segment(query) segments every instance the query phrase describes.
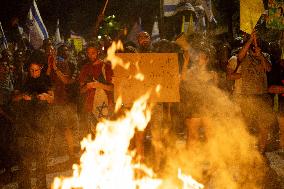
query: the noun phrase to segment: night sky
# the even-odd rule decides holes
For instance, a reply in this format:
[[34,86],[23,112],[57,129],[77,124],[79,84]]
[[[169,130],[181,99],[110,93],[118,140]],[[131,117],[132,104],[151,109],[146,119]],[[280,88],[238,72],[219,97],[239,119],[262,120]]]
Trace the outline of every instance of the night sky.
[[[52,35],[55,31],[57,17],[60,19],[61,33],[67,36],[71,30],[83,35],[88,35],[93,28],[98,15],[104,4],[105,0],[37,0],[37,4],[43,20],[49,33]],[[117,15],[118,21],[124,24],[131,24],[140,16],[142,20],[143,29],[150,31],[154,20],[154,16],[159,16],[159,0],[109,0],[109,2],[105,15]],[[26,20],[28,11],[32,0],[1,0],[0,11],[0,21],[1,21],[5,31],[9,31],[10,23],[11,18],[16,17],[20,18],[20,25],[24,25]]]

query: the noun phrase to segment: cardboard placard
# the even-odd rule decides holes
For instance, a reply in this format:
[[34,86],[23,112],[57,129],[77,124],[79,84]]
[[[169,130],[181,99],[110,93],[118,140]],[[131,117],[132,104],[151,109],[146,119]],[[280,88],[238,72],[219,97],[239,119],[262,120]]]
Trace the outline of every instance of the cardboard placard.
[[[114,95],[116,100],[120,95],[124,104],[132,103],[148,91],[150,91],[150,97],[149,102],[180,102],[179,87],[180,81],[179,77],[179,73],[178,56],[176,53],[120,53],[116,55],[122,59],[124,63],[130,63],[130,66],[128,70],[125,69],[120,66],[116,66],[114,70],[114,76],[113,80],[114,86]],[[159,84],[160,91],[158,94],[155,90]],[[141,77],[142,74],[144,78],[143,81],[137,78]]]

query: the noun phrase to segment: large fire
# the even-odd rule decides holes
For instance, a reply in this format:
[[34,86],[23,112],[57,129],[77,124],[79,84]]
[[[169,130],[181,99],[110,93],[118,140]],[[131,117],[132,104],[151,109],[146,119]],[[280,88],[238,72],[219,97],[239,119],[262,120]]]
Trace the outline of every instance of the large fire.
[[[135,102],[131,110],[125,113],[125,116],[115,121],[104,120],[97,125],[97,130],[96,137],[93,141],[90,135],[81,142],[81,146],[84,152],[80,159],[80,165],[73,165],[73,177],[63,179],[59,178],[55,178],[52,189],[70,189],[74,188],[91,189],[98,189],[96,188],[107,189],[118,188],[133,189],[137,188],[144,189],[154,189],[160,187],[162,180],[155,178],[155,173],[149,168],[142,164],[133,162],[134,152],[128,151],[129,144],[131,139],[134,135],[135,129],[142,130],[146,127],[150,119],[151,113],[147,106],[147,100],[150,94],[146,94]],[[184,189],[196,189],[203,188],[203,186],[192,179],[190,176],[183,175],[180,170],[178,176],[184,183]],[[135,178],[135,171],[142,171],[143,175],[142,178]]]
[[[151,112],[147,103],[150,93],[148,92],[134,103],[131,109],[125,112],[123,116],[114,121],[108,120],[103,120],[97,124],[95,140],[90,135],[82,140],[81,147],[84,152],[81,157],[79,165],[75,164],[73,166],[73,176],[69,178],[55,178],[52,187],[54,189],[70,189],[74,188],[91,189],[145,189],[152,189],[161,188],[162,180],[158,178],[152,170],[145,165],[134,161],[135,151],[130,151],[129,149],[130,141],[134,135],[136,129],[141,131],[145,129],[151,118]],[[203,188],[203,185],[198,183],[189,176],[182,174],[180,169],[179,171],[177,177],[183,182],[183,189],[199,189]],[[118,58],[113,55],[118,45],[113,44],[111,48],[108,50],[110,59],[116,61],[118,65],[124,65]],[[137,173],[141,173],[143,174],[137,177]],[[155,90],[158,91],[159,87]],[[117,104],[121,104],[119,101]]]

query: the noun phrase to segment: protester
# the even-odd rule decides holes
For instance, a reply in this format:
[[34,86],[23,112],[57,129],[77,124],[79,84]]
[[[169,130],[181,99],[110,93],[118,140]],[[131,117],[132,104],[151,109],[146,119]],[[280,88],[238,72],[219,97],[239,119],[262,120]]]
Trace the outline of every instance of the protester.
[[74,136],[73,132],[78,128],[78,119],[76,107],[76,100],[72,99],[73,96],[77,91],[70,90],[73,83],[74,85],[77,75],[77,69],[70,59],[69,50],[66,45],[62,45],[58,48],[57,59],[54,56],[53,59],[55,61],[50,61],[48,65],[48,69],[54,89],[54,104],[55,122],[56,126],[55,127],[59,129],[59,133],[64,133],[65,138],[68,146],[69,153],[69,157],[71,161],[75,160],[74,147]]
[[284,59],[281,58],[281,49],[278,44],[272,45],[274,54],[275,59],[273,61],[271,74],[270,72],[269,77],[270,75],[268,84],[269,84],[268,92],[274,94],[274,105],[273,109],[277,114],[278,123],[279,127],[279,139],[280,143],[279,146],[280,150],[284,151],[284,111],[284,82]]
[[27,65],[28,56],[26,52],[25,52],[21,49],[17,49],[19,50],[15,51],[14,56],[15,74],[14,73],[15,83],[15,90],[18,90],[22,88],[24,83],[26,79],[28,74]]
[[38,188],[47,188],[46,179],[47,157],[48,159],[50,137],[52,136],[53,128],[51,124],[52,116],[52,112],[49,104],[53,103],[54,97],[50,80],[46,75],[42,73],[43,65],[38,61],[34,59],[29,65],[29,74],[23,87],[13,99],[15,103],[14,109],[16,117],[16,127],[17,147],[21,158],[20,167],[22,176],[19,182],[19,188],[31,188],[31,167],[34,160],[36,163],[36,180]]
[[251,132],[255,134],[258,133],[258,147],[260,152],[264,153],[266,149],[268,142],[268,137],[269,131],[273,122],[273,115],[271,109],[271,99],[268,94],[267,87],[267,77],[266,73],[271,71],[271,64],[262,52],[260,47],[258,46],[256,32],[254,31],[248,41],[247,41],[239,52],[237,56],[233,56],[229,61],[227,68],[227,79],[235,81],[233,92],[233,96],[235,101],[241,108],[242,113],[246,121],[248,127]]
[[[98,57],[98,50],[94,44],[90,44],[87,48],[87,53],[88,63],[85,64],[80,72],[79,80],[80,84],[80,92],[84,99],[84,112],[89,115],[87,118],[89,131],[96,127],[95,126],[101,117],[108,116],[112,111],[114,106],[113,93],[113,87],[112,80],[113,72],[111,68],[111,65],[102,61]],[[96,93],[102,89],[105,93],[106,99],[102,97],[102,101],[95,98],[99,96]],[[99,101],[99,105],[97,106],[93,103],[97,100]],[[103,96],[105,94],[99,93]]]
[[[208,142],[212,131],[212,120],[214,116],[212,112],[214,104],[211,98],[205,92],[213,89],[211,88],[217,87],[218,81],[218,77],[216,72],[210,69],[212,62],[210,59],[210,49],[204,41],[201,41],[199,46],[194,48],[196,55],[196,59],[190,56],[189,57],[189,52],[185,54],[185,65],[191,63],[190,68],[186,72],[185,78],[183,75],[181,86],[181,102],[183,107],[183,111],[185,115],[185,123],[187,130],[187,148],[191,151],[193,151],[200,147],[203,143],[201,139],[202,134],[201,132],[203,129],[203,135]],[[186,67],[182,68],[185,69]]]
[[0,105],[3,109],[4,106],[8,106],[9,103],[11,99],[11,94],[14,89],[14,73],[13,58],[12,53],[8,50],[3,50],[1,53],[2,57],[0,60]]
[[138,47],[137,49],[139,53],[147,53],[152,52],[152,47],[150,34],[144,31],[141,32],[137,34]]

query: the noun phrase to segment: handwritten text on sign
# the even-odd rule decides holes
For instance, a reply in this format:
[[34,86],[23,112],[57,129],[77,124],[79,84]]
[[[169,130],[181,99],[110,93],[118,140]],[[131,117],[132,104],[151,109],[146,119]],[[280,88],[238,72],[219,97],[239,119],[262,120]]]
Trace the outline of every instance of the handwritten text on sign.
[[[150,102],[179,102],[180,98],[179,91],[179,82],[180,84],[179,75],[178,56],[174,53],[122,53],[116,55],[123,59],[124,63],[131,63],[128,71],[118,65],[114,70],[114,77],[113,81],[114,85],[114,94],[116,99],[120,96],[122,96],[123,103],[127,104],[133,102],[148,91],[151,91]],[[156,94],[155,89],[157,85],[160,85],[160,92]],[[144,76],[141,81],[137,76],[140,75],[141,72]]]

